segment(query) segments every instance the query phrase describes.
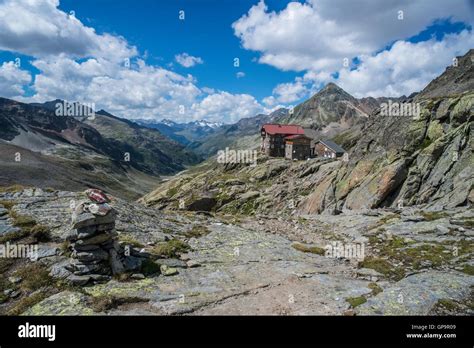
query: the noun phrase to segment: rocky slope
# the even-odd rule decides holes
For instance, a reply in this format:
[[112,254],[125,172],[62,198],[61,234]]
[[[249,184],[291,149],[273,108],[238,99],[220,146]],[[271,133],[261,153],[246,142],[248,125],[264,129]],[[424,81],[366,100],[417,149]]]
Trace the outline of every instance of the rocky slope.
[[96,113],[94,120],[86,120],[68,116],[56,116],[54,109],[55,102],[31,105],[18,102],[0,97],[0,162],[2,169],[0,176],[0,184],[5,185],[19,184],[64,189],[80,190],[86,187],[98,187],[123,197],[136,198],[149,190],[160,181],[158,175],[173,173],[182,170],[188,165],[199,162],[199,158],[193,154],[184,150],[183,146],[166,138],[157,131],[145,128],[128,121],[116,118],[105,112]]
[[329,83],[328,85],[309,99],[291,110],[285,109],[278,109],[268,115],[262,114],[239,120],[236,124],[221,126],[208,135],[198,139],[196,142],[187,145],[197,153],[205,157],[210,157],[226,147],[231,146],[236,149],[248,149],[258,148],[260,141],[260,137],[256,131],[265,123],[297,124],[313,129],[314,136],[326,139],[334,138],[339,143],[346,147],[350,148],[361,134],[361,128],[374,110],[378,109],[383,102],[405,100],[407,97],[393,98],[355,98],[334,83]]
[[[163,208],[177,209],[181,200],[187,208],[197,206],[203,201],[202,209],[220,211],[237,211],[251,213],[279,212],[282,208],[299,214],[324,213],[332,214],[347,210],[407,206],[420,206],[434,210],[470,205],[474,198],[473,148],[472,125],[474,93],[471,89],[460,94],[439,98],[426,98],[424,92],[403,101],[419,107],[419,115],[405,116],[391,116],[383,114],[381,110],[375,111],[360,128],[360,134],[349,151],[349,161],[314,159],[304,163],[260,157],[257,166],[230,164],[220,164],[210,161],[208,167],[203,166],[201,170],[179,176],[165,183],[142,199],[145,203]],[[459,60],[458,69],[464,71],[463,76],[472,72],[472,51]]]
[[[32,262],[22,259],[0,259],[1,313],[39,315],[157,315],[262,314],[297,315],[306,314],[333,315],[472,314],[473,258],[472,210],[460,207],[441,214],[431,214],[411,207],[396,212],[385,210],[357,211],[339,215],[308,215],[297,218],[260,216],[256,218],[222,214],[211,216],[186,212],[162,212],[113,197],[111,203],[118,212],[116,229],[122,245],[131,245],[143,248],[141,253],[159,254],[156,264],[172,267],[174,273],[137,273],[84,287],[71,287],[62,283],[58,267],[69,259],[66,238],[70,232],[71,201],[80,201],[80,193],[26,189],[1,194],[0,226],[7,226],[0,234],[3,243],[24,243],[36,240],[39,244],[38,261]],[[334,243],[365,245],[364,255],[325,254]],[[180,244],[179,250],[169,247]]]
[[376,110],[360,127],[363,136],[353,137],[348,161],[325,159],[296,162],[260,157],[255,165],[222,163],[210,160],[168,180],[135,204],[113,196],[110,204],[117,210],[116,229],[121,247],[131,246],[134,253],[149,256],[152,261],[123,276],[77,288],[64,283],[58,270],[70,258],[67,238],[70,233],[71,207],[81,200],[81,193],[75,192],[16,187],[0,189],[0,243],[35,244],[39,245],[38,260],[0,258],[0,313],[14,315],[200,315],[219,314],[327,315],[474,315],[474,221],[472,185],[473,180],[472,125],[473,90],[459,90],[457,83],[471,75],[471,53],[460,59],[456,75],[464,78],[448,82],[441,77],[439,86],[456,93],[441,97],[426,97],[424,91],[405,100],[420,104],[420,113],[415,117],[388,116]]
[[162,135],[159,131],[138,125],[134,122],[116,117],[102,110],[96,113],[96,117],[85,121],[85,123],[91,126],[99,132],[118,152],[130,154],[130,164],[141,171],[154,175],[175,173],[199,162],[200,158],[192,152],[185,149],[184,146]]

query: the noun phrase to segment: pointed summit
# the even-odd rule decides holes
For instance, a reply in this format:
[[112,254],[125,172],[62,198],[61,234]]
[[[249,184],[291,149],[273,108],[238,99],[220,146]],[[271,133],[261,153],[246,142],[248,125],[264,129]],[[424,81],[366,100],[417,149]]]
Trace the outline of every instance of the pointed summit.
[[321,89],[321,91],[334,91],[343,90],[338,85],[332,82],[329,82],[326,86]]
[[355,98],[353,97],[348,93],[336,84],[332,82],[330,82],[317,93],[316,96],[333,95],[339,95],[344,96],[344,99],[351,99]]

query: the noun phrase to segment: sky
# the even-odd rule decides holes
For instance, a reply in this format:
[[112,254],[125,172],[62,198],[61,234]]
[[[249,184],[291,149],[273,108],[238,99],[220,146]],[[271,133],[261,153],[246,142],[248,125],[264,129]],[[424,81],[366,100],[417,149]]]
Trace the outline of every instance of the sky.
[[395,97],[420,91],[458,57],[474,47],[472,25],[474,21],[474,0],[317,0],[295,1],[269,0],[0,0],[0,96],[26,102],[42,102],[57,99],[87,103],[121,117],[132,119],[170,119],[181,122],[203,119],[214,122],[234,123],[241,118],[299,104],[332,81],[356,97],[378,96]]

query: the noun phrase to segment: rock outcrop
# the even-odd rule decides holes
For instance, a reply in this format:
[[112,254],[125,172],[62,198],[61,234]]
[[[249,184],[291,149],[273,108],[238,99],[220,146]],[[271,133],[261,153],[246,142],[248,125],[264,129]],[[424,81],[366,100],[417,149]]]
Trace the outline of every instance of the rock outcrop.
[[[471,205],[473,197],[474,173],[473,135],[474,93],[472,89],[474,50],[470,50],[464,57],[460,57],[458,66],[450,68],[420,93],[399,101],[412,108],[412,115],[385,114],[380,107],[354,129],[348,162],[317,158],[306,162],[291,163],[283,159],[259,158],[255,167],[243,164],[225,165],[208,160],[208,165],[192,173],[186,173],[164,183],[141,200],[149,205],[155,205],[160,208],[177,209],[179,200],[198,200],[212,191],[217,202],[211,210],[218,212],[238,212],[248,214],[265,214],[271,212],[280,212],[306,214],[334,214],[344,210],[386,208],[398,208],[402,206],[417,206],[438,210]],[[330,95],[336,91],[339,96],[329,100],[352,100],[336,86],[331,85],[320,92],[319,97]],[[307,119],[311,120],[314,112],[308,101],[301,106],[291,122],[297,122],[305,117],[303,111],[307,109]],[[241,195],[248,191],[257,192],[250,200],[242,201]]]

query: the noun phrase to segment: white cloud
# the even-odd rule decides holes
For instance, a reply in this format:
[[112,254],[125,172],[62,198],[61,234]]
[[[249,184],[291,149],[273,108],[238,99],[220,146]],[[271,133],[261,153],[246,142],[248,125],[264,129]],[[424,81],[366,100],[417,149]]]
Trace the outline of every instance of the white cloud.
[[[58,98],[87,103],[95,103],[97,109],[103,108],[118,116],[129,118],[140,118],[155,119],[170,118],[177,121],[188,121],[196,119],[207,119],[215,121],[235,121],[243,117],[252,116],[254,111],[262,109],[261,105],[250,95],[239,94],[235,95],[225,92],[217,92],[210,88],[199,89],[195,78],[191,75],[181,75],[161,67],[148,65],[138,56],[137,49],[129,45],[124,38],[108,34],[97,34],[94,28],[85,26],[80,20],[58,9],[59,0],[0,0],[0,49],[31,56],[31,64],[39,71],[30,87],[35,93],[32,97],[25,96],[22,87],[31,83],[30,73],[18,69],[12,63],[4,63],[0,68],[0,92],[4,96],[11,97],[26,102],[42,102]],[[175,57],[179,63],[187,67],[203,63],[202,59],[184,53]]]
[[[356,96],[397,96],[421,90],[429,81],[441,73],[454,56],[464,54],[473,47],[471,31],[445,36],[442,41],[431,40],[414,44],[404,40],[419,33],[439,19],[447,19],[473,25],[473,5],[467,0],[444,1],[440,0],[387,0],[383,1],[361,0],[354,1],[336,0],[308,0],[304,3],[291,2],[280,12],[270,11],[263,0],[256,4],[248,12],[233,24],[234,33],[241,41],[243,48],[261,53],[258,62],[284,70],[302,71],[305,75],[295,78],[294,82],[279,84],[274,88],[273,95],[263,99],[263,103],[268,106],[296,101],[316,91],[327,82],[333,81]],[[358,57],[358,65],[351,62]],[[332,76],[339,72],[338,79]]]
[[[291,2],[281,12],[270,12],[262,0],[233,24],[234,33],[241,41],[244,48],[262,53],[258,61],[285,70],[304,71],[308,70],[319,71],[337,70],[342,67],[344,58],[351,59],[355,57],[374,53],[390,43],[416,34],[424,29],[436,19],[449,17],[453,20],[472,21],[471,12],[468,0],[445,1],[441,0],[387,0],[383,1],[361,0],[356,1],[336,0],[309,0],[305,3]],[[403,11],[403,20],[398,20],[398,11]]]
[[91,57],[106,57],[110,60],[119,61],[137,54],[136,48],[129,46],[125,39],[107,34],[97,34],[93,28],[85,26],[75,17],[58,9],[59,0],[3,0],[0,6],[0,49],[17,52],[36,57],[42,57],[56,55],[65,55],[78,58]]
[[306,86],[301,78],[296,78],[295,83],[286,83],[278,84],[273,90],[273,94],[275,97],[275,102],[277,102],[285,104],[293,102],[299,100],[307,95],[309,91],[307,86]]
[[246,76],[244,72],[239,71],[239,72],[236,73],[236,77],[238,78],[242,78]]
[[454,57],[465,54],[470,47],[474,47],[474,35],[466,30],[458,34],[446,35],[442,41],[431,40],[415,43],[400,41],[396,42],[391,48],[372,56],[362,56],[360,65],[355,70],[341,69],[337,82],[342,88],[357,97],[372,96],[393,96],[408,95],[414,92],[422,90],[427,84],[444,70],[446,66],[451,64]]
[[251,117],[263,111],[263,107],[257,102],[253,96],[246,94],[231,94],[223,91],[209,95],[200,102],[192,105],[192,113],[195,120],[201,119],[205,116],[208,121],[223,121],[227,123],[233,123],[244,117]]
[[199,64],[203,64],[203,60],[199,57],[195,57],[190,55],[187,53],[183,53],[175,56],[175,61],[184,67],[189,68]]
[[0,67],[0,90],[3,97],[15,98],[24,95],[23,86],[28,85],[31,81],[31,76],[29,72],[22,70],[13,62],[4,62]]

